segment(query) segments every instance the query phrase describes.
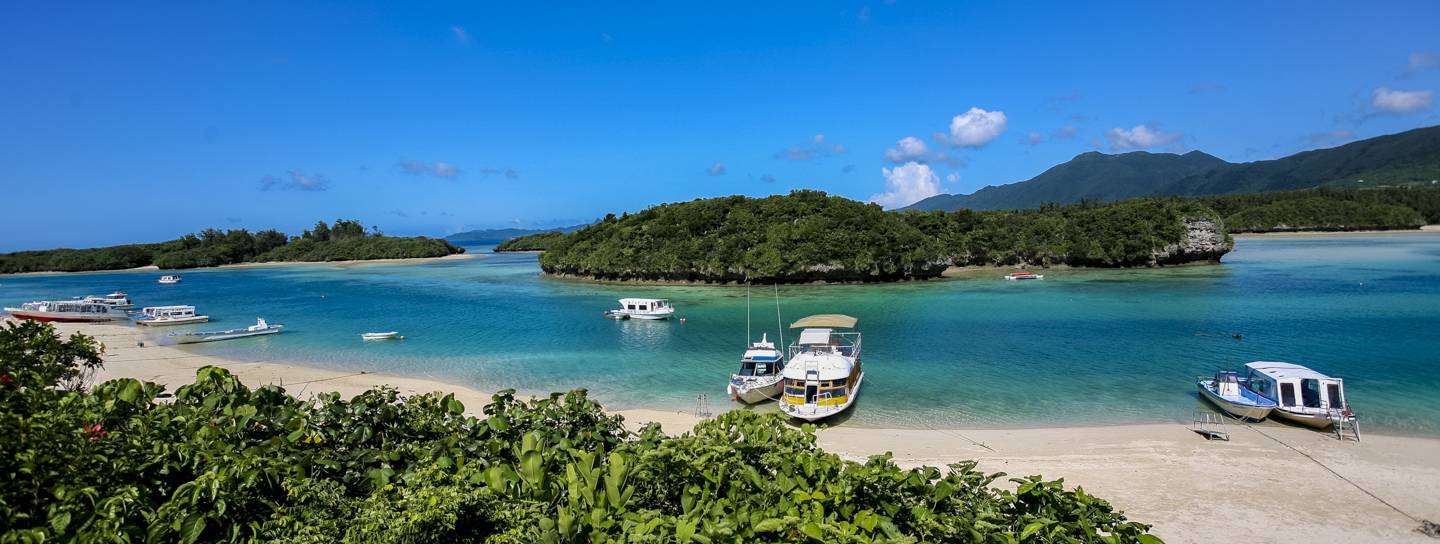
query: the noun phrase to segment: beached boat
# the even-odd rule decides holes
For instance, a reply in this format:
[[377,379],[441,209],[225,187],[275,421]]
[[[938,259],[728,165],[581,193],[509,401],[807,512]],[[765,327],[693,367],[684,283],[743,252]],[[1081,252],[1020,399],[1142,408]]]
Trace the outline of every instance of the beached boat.
[[197,315],[195,306],[181,305],[172,305],[170,306],[146,307],[141,309],[140,316],[135,319],[136,324],[150,326],[164,326],[179,325],[208,322],[209,318],[205,315]]
[[135,307],[127,297],[127,293],[117,291],[104,296],[98,296],[92,295],[84,297],[81,302],[101,304],[107,305],[120,310],[128,310]]
[[731,376],[727,391],[732,399],[747,403],[756,403],[775,398],[781,394],[783,381],[784,356],[774,343],[768,341],[768,336],[762,333],[762,339],[751,344],[743,353],[739,370]]
[[859,332],[836,332],[836,329],[854,329],[858,320],[853,317],[836,314],[823,314],[806,317],[792,324],[791,329],[802,329],[799,338],[789,347],[788,361],[783,371],[783,391],[778,403],[782,412],[792,417],[812,421],[839,414],[854,404],[864,376],[861,364],[861,336]]
[[1019,271],[1008,274],[1003,278],[1010,281],[1023,280],[1043,280],[1044,276],[1042,275],[1027,271]]
[[3,309],[12,316],[19,319],[49,322],[103,322],[128,319],[128,315],[124,311],[109,305],[71,300],[73,301],[39,301],[24,303],[19,308],[7,307]]
[[1263,420],[1278,406],[1274,400],[1264,397],[1244,386],[1236,373],[1232,371],[1217,372],[1213,379],[1201,379],[1197,383],[1201,395],[1225,412],[1238,418],[1255,421]]
[[162,284],[177,284],[181,282],[181,276],[177,275],[166,275],[161,277],[158,281]]
[[607,311],[604,316],[609,319],[629,319],[662,320],[672,317],[675,311],[674,306],[666,299],[629,298],[619,299],[621,308]]
[[242,329],[233,329],[220,331],[204,332],[171,333],[168,336],[180,344],[217,341],[281,333],[284,325],[270,325],[262,318],[257,318],[256,324]]
[[1355,416],[1346,401],[1342,379],[1331,377],[1297,364],[1282,362],[1260,361],[1247,363],[1249,389],[1277,404],[1271,415],[1313,428],[1324,429],[1337,425],[1354,429]]
[[389,331],[387,332],[373,332],[361,333],[362,340],[370,341],[375,340],[382,340],[403,339],[404,337],[399,335],[398,331]]

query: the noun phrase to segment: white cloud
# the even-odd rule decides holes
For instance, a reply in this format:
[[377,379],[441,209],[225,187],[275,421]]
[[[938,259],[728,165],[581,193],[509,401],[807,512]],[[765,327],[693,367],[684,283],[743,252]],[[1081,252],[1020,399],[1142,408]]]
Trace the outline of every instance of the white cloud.
[[327,178],[318,174],[305,174],[297,170],[292,170],[287,172],[288,179],[283,179],[269,174],[261,178],[260,187],[261,191],[279,190],[313,192],[329,190],[331,183]]
[[848,153],[848,148],[841,144],[834,144],[828,143],[825,134],[817,134],[811,138],[811,143],[801,146],[791,147],[777,153],[774,157],[797,161],[807,161],[812,159]]
[[415,175],[430,174],[437,177],[448,178],[454,178],[459,176],[461,172],[456,165],[441,161],[437,161],[432,163],[428,163],[410,160],[406,160],[398,164],[402,172]]
[[1372,102],[1373,107],[1380,111],[1390,113],[1412,113],[1430,109],[1433,102],[1433,90],[1416,90],[1412,91],[1394,90],[1381,86],[1374,91]]
[[881,168],[886,184],[886,191],[872,196],[870,202],[878,204],[887,209],[893,209],[909,205],[928,197],[940,194],[939,179],[929,166],[915,162],[909,162],[904,165],[893,168]]
[[1165,133],[1150,125],[1142,124],[1131,129],[1113,128],[1106,132],[1105,135],[1113,151],[1120,151],[1144,149],[1178,142],[1184,135],[1179,133]]
[[959,181],[960,177],[959,172],[952,172],[946,175],[946,181],[949,183],[955,183]]
[[1040,132],[1030,131],[1023,142],[1027,144],[1033,146],[1043,142],[1044,137]]
[[467,31],[462,27],[454,24],[450,29],[455,38],[456,42],[462,45],[470,44],[471,38]]
[[721,162],[717,161],[710,167],[706,171],[709,176],[720,176],[726,174],[726,168]]
[[1414,52],[1409,55],[1408,68],[1408,73],[1412,74],[1418,72],[1430,69],[1440,68],[1440,54],[1428,52]]
[[948,141],[953,145],[959,147],[982,147],[996,138],[1006,129],[1007,119],[1004,113],[1000,111],[991,112],[977,107],[973,107],[965,113],[954,117],[950,123]]
[[885,150],[885,156],[888,161],[899,164],[910,161],[918,160],[922,161],[929,153],[928,147],[923,140],[912,136],[908,136],[897,141],[895,148]]

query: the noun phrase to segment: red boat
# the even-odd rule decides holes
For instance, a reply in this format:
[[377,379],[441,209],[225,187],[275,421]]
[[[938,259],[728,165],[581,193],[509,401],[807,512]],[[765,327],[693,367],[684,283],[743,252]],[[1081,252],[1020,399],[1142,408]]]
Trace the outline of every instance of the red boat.
[[12,316],[18,319],[22,319],[49,322],[105,322],[128,317],[123,311],[106,304],[77,301],[37,301],[22,304],[20,308],[3,308]]

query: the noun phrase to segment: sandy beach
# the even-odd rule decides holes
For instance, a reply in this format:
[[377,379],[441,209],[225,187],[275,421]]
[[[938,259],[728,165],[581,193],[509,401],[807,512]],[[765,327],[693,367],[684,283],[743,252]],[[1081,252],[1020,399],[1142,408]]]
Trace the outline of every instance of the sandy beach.
[[1286,232],[1244,233],[1231,234],[1233,238],[1241,239],[1250,238],[1295,238],[1318,237],[1367,236],[1393,234],[1440,233],[1440,225],[1425,225],[1418,229],[1412,230],[1374,230],[1352,231],[1308,231]]
[[[1414,530],[1421,519],[1440,520],[1440,438],[1364,434],[1362,442],[1336,440],[1333,435],[1279,424],[1227,425],[1232,440],[1208,442],[1182,422],[1092,427],[998,429],[884,429],[841,426],[819,430],[819,442],[825,449],[855,460],[890,451],[901,466],[941,466],[964,459],[977,459],[982,470],[1020,475],[1043,474],[1107,499],[1134,519],[1155,525],[1155,532],[1168,542],[1209,542],[1239,539],[1254,542],[1436,542]],[[349,396],[379,385],[391,385],[407,395],[441,390],[455,394],[475,416],[489,400],[489,392],[421,377],[317,369],[295,364],[226,360],[171,346],[151,345],[142,331],[129,324],[61,324],[58,330],[93,335],[106,345],[105,366],[95,380],[132,377],[173,387],[192,382],[196,369],[210,364],[227,368],[251,386],[278,384],[302,398],[327,391]],[[699,420],[693,414],[655,410],[619,410],[634,429],[646,422],[659,422],[671,435],[685,432]],[[712,409],[723,410],[730,406],[718,402]]]

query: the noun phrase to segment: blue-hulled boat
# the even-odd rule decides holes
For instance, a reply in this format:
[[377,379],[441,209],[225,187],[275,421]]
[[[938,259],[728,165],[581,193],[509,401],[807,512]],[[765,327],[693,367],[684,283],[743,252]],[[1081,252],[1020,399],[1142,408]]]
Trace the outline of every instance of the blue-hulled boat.
[[1266,418],[1277,406],[1275,401],[1258,394],[1243,385],[1236,372],[1230,371],[1217,372],[1213,379],[1202,379],[1197,382],[1201,395],[1225,412],[1242,419],[1258,421]]

